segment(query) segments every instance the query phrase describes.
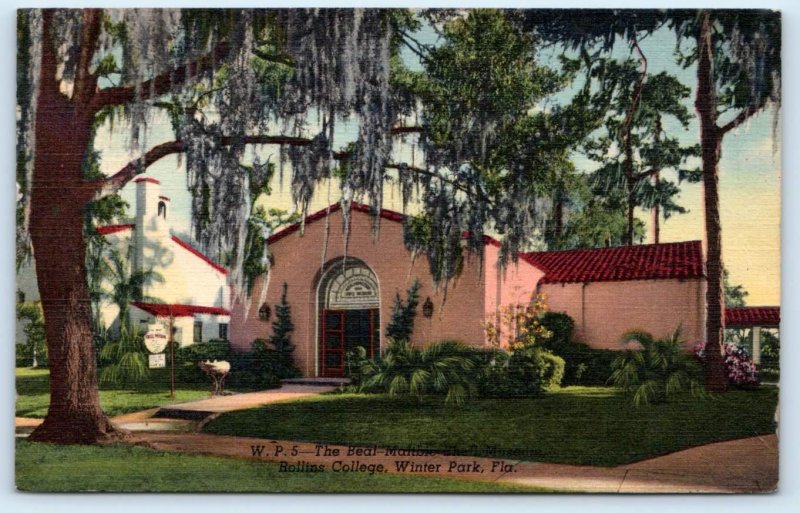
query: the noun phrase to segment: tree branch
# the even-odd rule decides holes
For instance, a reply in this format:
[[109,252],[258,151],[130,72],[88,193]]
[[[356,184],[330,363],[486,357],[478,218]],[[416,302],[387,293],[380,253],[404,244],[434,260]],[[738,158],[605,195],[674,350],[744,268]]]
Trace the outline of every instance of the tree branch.
[[[156,145],[141,157],[131,161],[113,175],[103,179],[90,182],[90,186],[96,191],[95,200],[117,192],[136,176],[145,172],[147,168],[162,158],[173,154],[182,153],[187,149],[184,141],[176,140]],[[311,144],[311,139],[301,137],[285,136],[253,135],[236,138],[228,136],[219,138],[219,145],[227,146],[235,143],[261,145],[276,145],[305,146]],[[398,127],[391,130],[392,135],[421,131],[419,127]],[[333,154],[335,160],[344,160],[350,157],[350,152],[337,152]],[[421,171],[432,176],[440,176],[429,171],[423,170]]]
[[83,106],[90,101],[95,93],[98,77],[89,71],[95,51],[98,39],[100,35],[103,16],[103,9],[83,9],[82,14],[82,25],[80,41],[80,53],[77,65],[73,93],[74,104]]
[[470,196],[476,197],[481,200],[491,204],[493,203],[490,197],[480,193],[477,193],[454,180],[447,178],[436,172],[413,166],[404,166],[400,164],[390,163],[385,166],[389,169],[399,170],[403,168],[410,171],[435,178],[454,187]]
[[719,129],[719,133],[723,135],[737,127],[754,115],[763,109],[766,105],[766,99],[763,99],[756,104],[752,104],[743,110],[732,120]]
[[153,78],[140,83],[138,87],[130,86],[105,88],[100,90],[95,94],[91,103],[92,112],[97,112],[105,107],[116,105],[122,105],[130,103],[137,99],[137,89],[139,93],[139,99],[146,100],[161,96],[171,91],[175,86],[183,84],[195,76],[205,67],[216,64],[223,60],[229,50],[229,44],[222,42],[208,54],[185,66],[178,67],[163,73]]

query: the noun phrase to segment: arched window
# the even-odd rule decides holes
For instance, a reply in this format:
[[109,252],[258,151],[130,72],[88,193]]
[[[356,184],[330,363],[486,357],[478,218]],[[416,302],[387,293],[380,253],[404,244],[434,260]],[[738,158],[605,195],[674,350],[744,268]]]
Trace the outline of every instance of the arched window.
[[166,210],[167,212],[166,203],[163,201],[159,201],[158,206],[157,215],[166,219]]

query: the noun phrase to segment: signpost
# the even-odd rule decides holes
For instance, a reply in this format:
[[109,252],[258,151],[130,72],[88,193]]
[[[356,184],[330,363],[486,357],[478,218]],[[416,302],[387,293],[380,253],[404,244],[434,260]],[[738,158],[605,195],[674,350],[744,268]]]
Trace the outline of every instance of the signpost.
[[167,331],[162,324],[158,323],[148,325],[148,330],[144,337],[144,342],[146,347],[151,354],[149,356],[149,368],[164,368],[166,365],[166,357],[164,353],[165,348],[169,345],[170,351],[170,398],[174,398],[174,392],[175,388],[174,379],[174,344],[172,344],[172,326],[174,317],[170,316],[169,331]]

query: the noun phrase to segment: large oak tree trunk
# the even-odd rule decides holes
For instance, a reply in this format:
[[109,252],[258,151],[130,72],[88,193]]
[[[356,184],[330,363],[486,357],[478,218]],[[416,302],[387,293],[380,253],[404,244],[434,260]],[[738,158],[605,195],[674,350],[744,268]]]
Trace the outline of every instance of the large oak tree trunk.
[[723,346],[724,318],[723,314],[724,300],[722,250],[718,167],[721,154],[722,135],[717,125],[713,62],[712,30],[708,11],[704,11],[703,18],[698,36],[698,86],[696,100],[696,108],[700,117],[704,196],[705,223],[707,242],[706,344],[705,349],[707,363],[706,386],[710,391],[724,391],[727,387],[727,380],[722,352]]
[[83,181],[82,165],[91,133],[91,114],[77,106],[59,91],[56,79],[56,59],[52,46],[52,16],[45,12],[41,74],[35,128],[36,155],[33,176],[30,228],[38,282],[44,316],[50,371],[50,401],[48,413],[44,421],[31,435],[31,440],[61,443],[94,443],[120,435],[100,409],[95,352],[92,336],[92,318],[86,278],[83,210],[93,194]]

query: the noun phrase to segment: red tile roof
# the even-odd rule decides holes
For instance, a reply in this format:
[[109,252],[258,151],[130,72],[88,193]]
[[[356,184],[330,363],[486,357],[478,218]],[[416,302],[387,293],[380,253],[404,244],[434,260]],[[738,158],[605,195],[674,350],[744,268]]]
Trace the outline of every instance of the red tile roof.
[[759,306],[757,307],[733,307],[725,309],[725,324],[730,327],[739,326],[763,326],[767,327],[771,326],[776,327],[780,325],[780,307],[774,306]]
[[[229,270],[223,267],[186,242],[176,236],[172,236],[172,240],[182,247],[202,260],[219,272],[225,275],[229,274]],[[102,235],[108,235],[122,231],[133,229],[135,225],[133,224],[123,224],[119,225],[111,225],[98,227],[96,231]]]
[[[307,225],[321,219],[323,219],[328,215],[341,210],[341,204],[335,203],[330,206],[308,215],[305,219],[305,224]],[[270,236],[267,242],[271,244],[289,235],[298,231],[302,224],[298,222],[280,230]],[[403,214],[392,210],[382,209],[380,213],[381,218],[387,219],[398,222],[402,222],[404,218]],[[351,211],[356,211],[364,213],[371,213],[372,211],[368,205],[357,203],[351,203]]]
[[219,272],[225,275],[229,274],[228,270],[212,260],[208,257],[192,246],[188,243],[177,237],[173,235],[171,238],[179,245],[205,262],[210,266]]
[[521,258],[545,272],[544,276],[539,283],[563,283],[671,279],[688,279],[704,277],[704,271],[702,246],[700,241],[628,246],[607,248],[529,253],[521,253]]
[[149,182],[155,184],[160,184],[160,181],[154,178],[145,176],[141,176],[134,179],[135,184],[136,183],[141,182]]
[[164,304],[137,302],[131,302],[132,305],[152,315],[162,317],[167,317],[171,315],[177,317],[182,317],[193,316],[197,314],[226,315],[230,315],[230,311],[226,309],[218,307],[212,307],[191,305],[171,304]]
[[112,225],[102,226],[97,228],[97,232],[102,235],[108,235],[122,231],[133,229],[135,225],[133,224],[121,224],[119,225]]

